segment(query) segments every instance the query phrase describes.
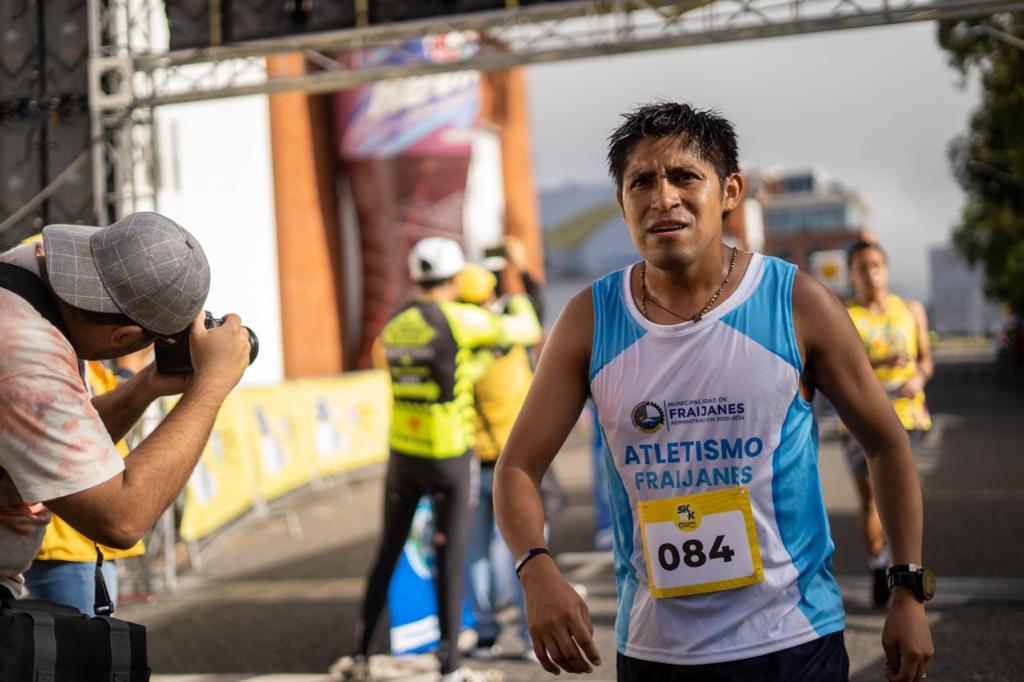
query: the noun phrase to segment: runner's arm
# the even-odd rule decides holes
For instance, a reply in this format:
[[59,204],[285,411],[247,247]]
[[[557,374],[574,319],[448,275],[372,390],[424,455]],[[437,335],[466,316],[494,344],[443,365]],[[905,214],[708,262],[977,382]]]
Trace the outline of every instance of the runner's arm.
[[511,297],[507,307],[508,313],[498,317],[502,327],[500,346],[519,345],[529,346],[534,345],[540,340],[542,329],[535,309],[528,296],[520,293]]
[[[921,564],[923,515],[921,491],[908,438],[872,370],[858,335],[846,311],[825,287],[808,275],[798,272],[794,283],[793,298],[794,322],[804,366],[805,379],[827,397],[866,453],[880,513],[894,564]],[[883,635],[883,646],[895,680],[917,680],[934,651],[923,607],[906,589],[896,589]]]
[[490,346],[533,345],[539,340],[542,332],[540,324],[532,305],[527,297],[521,294],[511,297],[507,314],[495,314],[478,305],[466,303],[448,303],[443,308],[456,339],[461,347],[476,348]]
[[[526,400],[498,462],[495,473],[495,514],[502,534],[515,556],[520,556],[530,549],[545,546],[543,508],[540,493],[541,479],[581,414],[589,389],[588,370],[593,318],[591,295],[589,288],[572,299],[560,316],[546,344]],[[587,606],[561,575],[553,559],[547,555],[538,555],[523,566],[520,576],[527,600],[527,618],[535,652],[544,669],[556,675],[563,669],[569,672],[592,672],[592,665],[600,665],[600,656],[593,641],[593,630]]]

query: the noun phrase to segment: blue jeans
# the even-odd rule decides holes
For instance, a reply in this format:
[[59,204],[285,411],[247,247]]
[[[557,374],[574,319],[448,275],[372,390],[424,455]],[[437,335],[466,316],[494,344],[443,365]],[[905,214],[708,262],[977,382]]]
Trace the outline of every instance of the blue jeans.
[[[94,615],[95,597],[95,562],[75,562],[48,560],[35,560],[24,576],[29,598],[51,601],[71,606],[88,615]],[[103,562],[102,571],[109,594],[115,605],[118,597],[118,581],[115,563],[109,560]]]
[[466,583],[477,631],[481,644],[493,643],[500,635],[500,625],[496,617],[496,611],[502,604],[504,596],[514,602],[518,609],[520,618],[519,633],[528,649],[533,649],[525,615],[525,597],[521,586],[515,577],[513,557],[495,524],[493,502],[494,466],[480,466],[479,495],[471,523],[468,547],[466,555]]

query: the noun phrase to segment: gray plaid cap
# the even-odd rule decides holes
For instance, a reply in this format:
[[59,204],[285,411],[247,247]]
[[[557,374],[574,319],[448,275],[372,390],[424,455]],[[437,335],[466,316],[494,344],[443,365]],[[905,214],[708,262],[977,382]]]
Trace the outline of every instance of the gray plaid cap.
[[105,228],[77,225],[48,225],[42,231],[48,279],[56,294],[71,306],[95,312],[124,314],[147,330],[162,335],[173,335],[185,329],[202,309],[209,290],[210,272],[206,257],[197,240],[177,223],[159,214],[143,212],[131,214]]

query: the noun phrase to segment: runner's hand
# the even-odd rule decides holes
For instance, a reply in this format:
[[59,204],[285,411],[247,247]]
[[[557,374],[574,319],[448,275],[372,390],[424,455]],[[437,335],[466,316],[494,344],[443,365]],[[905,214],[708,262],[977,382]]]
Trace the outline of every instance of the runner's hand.
[[934,654],[934,648],[923,604],[917,601],[906,588],[898,587],[893,590],[893,602],[883,628],[882,642],[886,660],[885,678],[891,682],[918,682],[923,678],[929,661]]
[[524,566],[521,575],[526,596],[526,616],[536,655],[542,667],[550,673],[557,675],[563,670],[574,673],[593,673],[593,666],[601,665],[601,658],[593,639],[593,627],[587,606],[574,589],[563,579],[554,562],[549,556],[539,556]]
[[906,398],[912,398],[922,391],[925,383],[922,375],[918,372],[913,377],[900,387],[897,394],[899,397]]

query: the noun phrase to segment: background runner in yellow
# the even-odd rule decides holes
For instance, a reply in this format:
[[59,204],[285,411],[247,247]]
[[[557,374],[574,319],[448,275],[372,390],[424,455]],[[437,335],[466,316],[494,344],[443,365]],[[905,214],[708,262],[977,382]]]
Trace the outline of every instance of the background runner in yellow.
[[[847,309],[858,331],[876,376],[888,394],[897,416],[910,437],[912,447],[917,445],[932,425],[925,398],[924,387],[933,374],[926,314],[920,302],[899,297],[888,291],[888,261],[882,248],[875,242],[859,241],[849,249],[849,265],[856,296],[847,303]],[[844,442],[847,458],[855,483],[860,503],[858,518],[868,556],[868,567],[872,574],[872,600],[881,607],[888,601],[889,591],[884,572],[890,560],[880,522],[864,453],[856,441],[844,430]]]

